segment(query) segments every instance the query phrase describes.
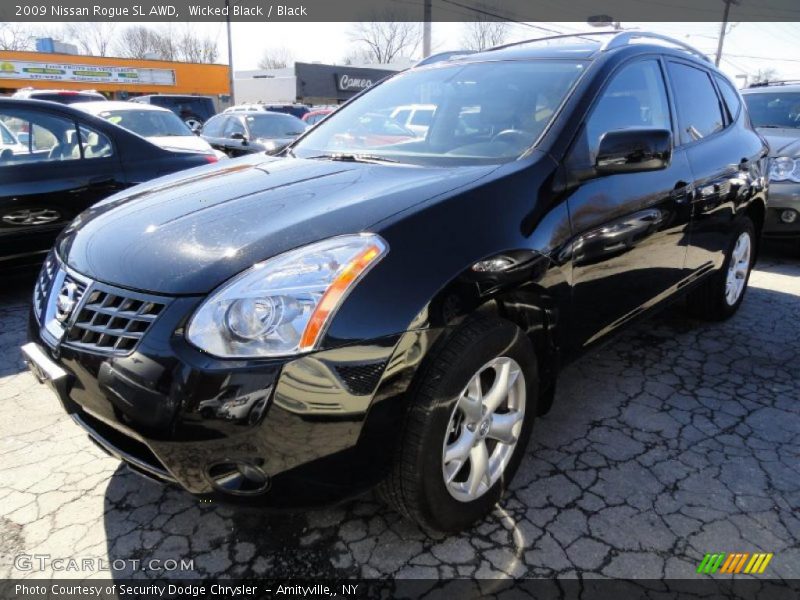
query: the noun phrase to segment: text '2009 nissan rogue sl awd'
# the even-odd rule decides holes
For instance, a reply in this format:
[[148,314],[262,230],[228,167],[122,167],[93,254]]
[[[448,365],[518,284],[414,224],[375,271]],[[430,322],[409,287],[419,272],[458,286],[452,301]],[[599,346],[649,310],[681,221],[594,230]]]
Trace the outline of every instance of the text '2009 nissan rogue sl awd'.
[[[742,302],[765,216],[765,148],[731,82],[692,48],[651,34],[625,33],[565,38],[558,45],[529,41],[419,66],[377,84],[311,129],[278,156],[258,154],[165,177],[108,198],[83,213],[61,234],[36,283],[30,320],[31,341],[22,349],[33,372],[56,392],[68,413],[95,441],[136,470],[204,497],[276,506],[299,506],[334,500],[378,485],[382,498],[430,532],[453,532],[469,526],[498,502],[522,459],[535,417],[549,410],[559,367],[639,317],[684,293],[692,314],[711,319],[729,318]],[[424,128],[390,127],[393,110],[415,104],[433,108]]]

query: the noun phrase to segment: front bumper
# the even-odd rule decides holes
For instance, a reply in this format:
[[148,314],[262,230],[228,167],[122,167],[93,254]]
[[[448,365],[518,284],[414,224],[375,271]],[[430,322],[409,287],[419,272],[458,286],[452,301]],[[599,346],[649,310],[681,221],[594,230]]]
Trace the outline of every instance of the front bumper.
[[436,330],[420,330],[282,360],[242,361],[218,360],[197,350],[183,339],[183,327],[202,298],[174,298],[129,355],[111,355],[72,347],[68,341],[55,341],[31,310],[26,358],[41,381],[48,382],[68,413],[107,452],[125,461],[136,471],[164,481],[176,483],[191,493],[278,506],[326,503],[359,492],[381,478],[389,463],[407,388],[420,361],[438,334]]
[[[763,232],[765,236],[776,238],[800,238],[800,183],[786,182],[772,182],[769,187],[767,209]],[[797,213],[794,221],[790,223],[783,222],[780,215],[787,210]]]

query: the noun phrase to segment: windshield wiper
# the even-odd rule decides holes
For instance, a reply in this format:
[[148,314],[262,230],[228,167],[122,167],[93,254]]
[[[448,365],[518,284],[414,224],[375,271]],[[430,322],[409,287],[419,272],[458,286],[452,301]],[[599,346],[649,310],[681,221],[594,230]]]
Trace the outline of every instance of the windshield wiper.
[[342,153],[332,153],[330,154],[324,154],[308,157],[310,159],[326,159],[335,161],[352,162],[377,163],[398,163],[399,161],[381,156],[368,154]]

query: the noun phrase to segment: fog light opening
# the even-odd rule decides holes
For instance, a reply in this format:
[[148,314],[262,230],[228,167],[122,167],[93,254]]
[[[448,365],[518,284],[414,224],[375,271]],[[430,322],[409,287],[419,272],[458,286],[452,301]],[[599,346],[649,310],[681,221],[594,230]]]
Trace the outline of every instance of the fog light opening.
[[211,465],[206,470],[206,475],[213,488],[217,491],[227,494],[236,495],[258,495],[266,492],[270,486],[270,478],[259,466],[251,462],[239,460],[228,460]]
[[798,218],[798,212],[794,210],[790,209],[786,209],[780,212],[780,219],[783,223],[790,224],[795,223]]

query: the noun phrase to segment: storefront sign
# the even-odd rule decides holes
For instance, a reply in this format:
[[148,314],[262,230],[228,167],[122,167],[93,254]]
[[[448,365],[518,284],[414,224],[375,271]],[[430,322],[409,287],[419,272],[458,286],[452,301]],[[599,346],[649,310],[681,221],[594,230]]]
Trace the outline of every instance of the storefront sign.
[[175,71],[170,69],[161,69],[95,66],[91,65],[32,62],[0,59],[0,81],[7,79],[19,79],[82,82],[129,84],[175,85]]
[[370,87],[374,84],[373,80],[368,78],[358,76],[345,73],[346,74],[337,74],[336,79],[337,89],[340,91],[361,91]]

